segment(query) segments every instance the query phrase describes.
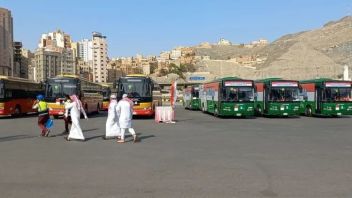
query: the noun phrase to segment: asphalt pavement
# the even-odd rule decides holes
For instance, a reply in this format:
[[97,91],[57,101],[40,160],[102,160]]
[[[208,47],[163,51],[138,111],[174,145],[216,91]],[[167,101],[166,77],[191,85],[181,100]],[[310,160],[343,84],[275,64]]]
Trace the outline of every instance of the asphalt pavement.
[[178,107],[176,113],[177,122],[173,124],[156,124],[153,119],[134,119],[134,128],[140,135],[141,143],[131,143],[132,138],[128,137],[129,142],[120,145],[114,140],[103,140],[105,129],[106,113],[90,116],[89,120],[80,120],[87,142],[66,141],[60,134],[64,130],[63,120],[56,120],[50,138],[40,138],[35,115],[19,118],[0,118],[0,197],[8,198],[17,197],[52,197],[56,198],[81,197],[103,198],[122,197],[168,197],[233,198],[279,197],[298,198],[329,198],[352,197],[352,117],[334,118],[280,118],[222,119],[196,111],[188,111]]

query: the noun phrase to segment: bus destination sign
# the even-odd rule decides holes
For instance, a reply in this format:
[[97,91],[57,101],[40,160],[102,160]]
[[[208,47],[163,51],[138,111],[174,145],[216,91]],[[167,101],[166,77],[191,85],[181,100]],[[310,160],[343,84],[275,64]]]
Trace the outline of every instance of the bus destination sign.
[[288,81],[279,81],[275,82],[272,82],[272,87],[298,87],[298,82]]
[[225,86],[244,86],[248,87],[249,86],[253,86],[252,82],[250,81],[225,81]]
[[325,85],[327,87],[351,87],[351,83],[349,82],[326,82]]

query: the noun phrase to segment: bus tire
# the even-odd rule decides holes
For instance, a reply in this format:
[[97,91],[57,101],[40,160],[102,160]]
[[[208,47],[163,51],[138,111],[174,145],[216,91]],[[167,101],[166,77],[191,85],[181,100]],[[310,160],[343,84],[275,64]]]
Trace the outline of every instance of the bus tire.
[[309,106],[308,105],[305,109],[305,116],[311,117],[312,115],[312,108]]
[[96,113],[99,114],[100,112],[100,104],[98,104],[97,107]]
[[21,111],[21,107],[18,105],[16,105],[13,116],[15,117],[19,117],[22,113]]
[[259,116],[263,116],[263,111],[260,105],[259,104],[256,108],[256,115]]
[[89,113],[88,110],[88,105],[86,103],[84,106],[84,109],[87,115]]
[[218,109],[216,107],[214,110],[214,115],[215,117],[219,117]]

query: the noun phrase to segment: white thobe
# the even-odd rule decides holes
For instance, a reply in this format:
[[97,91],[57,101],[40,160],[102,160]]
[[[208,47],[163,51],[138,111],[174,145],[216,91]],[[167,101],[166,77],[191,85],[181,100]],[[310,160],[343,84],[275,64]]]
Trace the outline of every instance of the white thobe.
[[83,108],[82,107],[80,111],[77,107],[76,102],[71,102],[73,103],[68,103],[65,107],[66,110],[70,110],[71,117],[72,123],[68,138],[69,139],[73,139],[84,140],[85,138],[83,134],[82,130],[79,123],[81,111],[83,113],[84,117],[87,117],[85,112]]
[[106,123],[106,137],[113,137],[120,136],[119,120],[116,107],[117,107],[117,102],[115,101],[111,102],[110,102],[108,110],[108,115]]
[[131,135],[135,136],[136,134],[132,126],[133,107],[132,107],[131,103],[126,100],[120,100],[117,105],[117,107],[116,107],[119,118],[119,122],[121,133],[121,139],[124,140],[124,135],[127,128]]

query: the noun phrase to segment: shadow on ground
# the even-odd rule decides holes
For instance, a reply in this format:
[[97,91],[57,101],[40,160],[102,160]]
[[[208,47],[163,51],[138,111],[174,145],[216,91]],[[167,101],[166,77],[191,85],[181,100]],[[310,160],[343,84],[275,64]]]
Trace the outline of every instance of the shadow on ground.
[[27,139],[34,138],[37,136],[22,135],[16,135],[12,136],[0,137],[0,142],[4,142],[18,140]]

